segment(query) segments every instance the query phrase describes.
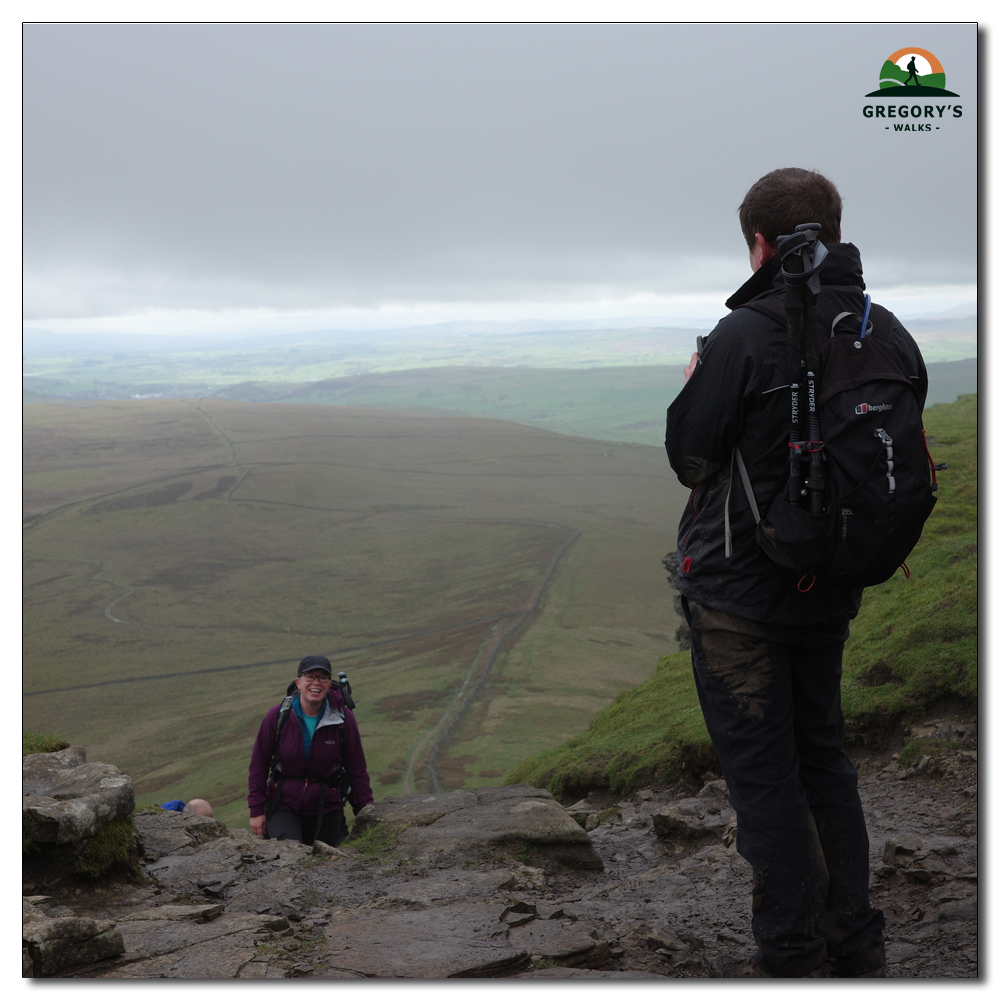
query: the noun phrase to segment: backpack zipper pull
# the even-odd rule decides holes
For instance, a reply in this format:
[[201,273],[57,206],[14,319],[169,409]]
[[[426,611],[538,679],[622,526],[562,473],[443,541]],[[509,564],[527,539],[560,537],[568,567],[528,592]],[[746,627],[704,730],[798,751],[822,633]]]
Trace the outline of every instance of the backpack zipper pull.
[[892,440],[888,433],[882,428],[876,428],[875,435],[879,437],[886,449],[887,467],[888,491],[891,495],[895,490],[895,481],[892,474],[894,466],[893,457]]

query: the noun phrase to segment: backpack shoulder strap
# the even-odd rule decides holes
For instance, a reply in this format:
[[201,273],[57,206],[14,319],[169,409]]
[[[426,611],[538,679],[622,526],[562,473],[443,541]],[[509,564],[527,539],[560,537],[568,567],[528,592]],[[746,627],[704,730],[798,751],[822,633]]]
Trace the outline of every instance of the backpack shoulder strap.
[[281,703],[278,716],[269,769],[269,777],[277,781],[277,794],[275,798],[269,800],[265,808],[265,815],[267,820],[271,819],[279,803],[285,779],[285,776],[281,770],[279,745],[282,732],[288,720],[294,698],[292,692],[295,688],[294,682],[289,685],[288,692]]
[[740,450],[736,447],[735,452],[735,456],[737,464],[747,497],[756,523],[760,523],[761,517],[746,467]]
[[[738,447],[734,447],[733,456],[738,467],[744,488],[756,523],[760,524],[761,518],[747,470],[741,453]],[[732,552],[729,506],[733,479],[731,466],[729,488],[727,492],[724,510],[725,557],[730,559]]]
[[276,730],[273,744],[270,771],[272,775],[280,766],[280,756],[279,745],[281,734],[288,720],[294,698],[290,692],[283,700],[279,709]]

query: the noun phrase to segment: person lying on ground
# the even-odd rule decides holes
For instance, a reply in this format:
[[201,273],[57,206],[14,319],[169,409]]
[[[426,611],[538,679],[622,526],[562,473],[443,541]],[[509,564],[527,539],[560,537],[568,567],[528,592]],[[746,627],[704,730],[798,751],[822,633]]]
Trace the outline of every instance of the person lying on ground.
[[195,798],[186,803],[182,800],[171,800],[165,803],[161,804],[160,808],[169,811],[173,811],[204,816],[210,818],[214,818],[214,812],[210,804],[205,799]]

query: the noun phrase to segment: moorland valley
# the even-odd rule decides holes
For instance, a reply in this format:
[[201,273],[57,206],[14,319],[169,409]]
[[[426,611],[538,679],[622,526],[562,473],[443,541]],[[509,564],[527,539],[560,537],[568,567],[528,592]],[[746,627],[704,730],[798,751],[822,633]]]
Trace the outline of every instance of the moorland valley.
[[[265,710],[280,699],[301,655],[322,651],[351,678],[376,796],[428,788],[427,757],[437,744],[437,780],[447,789],[500,783],[519,761],[580,731],[614,695],[648,677],[662,655],[674,648],[676,621],[660,561],[686,497],[656,448],[569,437],[498,421],[390,414],[340,407],[197,400],[63,402],[25,406],[25,486],[24,711],[27,730],[58,733],[132,775],[141,804],[199,795],[212,801],[224,822],[243,826],[248,749]],[[55,681],[46,664],[71,664]],[[447,748],[437,740],[450,727]]]

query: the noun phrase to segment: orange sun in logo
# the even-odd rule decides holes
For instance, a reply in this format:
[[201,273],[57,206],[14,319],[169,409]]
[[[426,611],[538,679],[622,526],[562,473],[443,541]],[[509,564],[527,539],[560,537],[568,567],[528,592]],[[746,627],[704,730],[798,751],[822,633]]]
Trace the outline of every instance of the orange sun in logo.
[[926,60],[930,67],[931,72],[937,74],[944,74],[944,69],[942,65],[935,55],[926,49],[914,47],[900,49],[890,55],[887,59],[888,62],[897,63],[902,59],[911,55],[916,55],[922,57]]

